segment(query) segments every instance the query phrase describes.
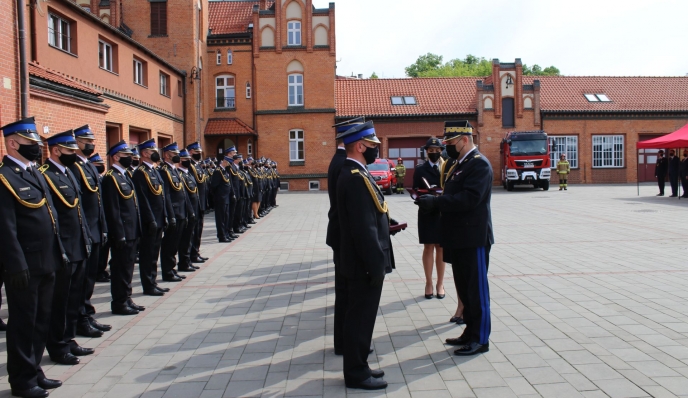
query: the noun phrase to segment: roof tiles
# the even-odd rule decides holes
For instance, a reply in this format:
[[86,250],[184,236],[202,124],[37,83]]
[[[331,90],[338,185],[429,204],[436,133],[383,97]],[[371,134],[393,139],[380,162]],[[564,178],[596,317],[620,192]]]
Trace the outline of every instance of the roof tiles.
[[91,94],[96,95],[102,95],[100,91],[93,89],[75,80],[54,70],[42,66],[34,62],[29,62],[29,74],[55,83]]
[[[260,1],[209,1],[209,27],[213,35],[222,34],[243,33],[248,31],[248,27],[252,22],[252,10],[254,5],[258,5]],[[267,8],[271,7],[274,1],[267,1]]]
[[255,135],[255,131],[240,119],[236,118],[219,118],[215,119],[209,119],[204,131],[204,135]]

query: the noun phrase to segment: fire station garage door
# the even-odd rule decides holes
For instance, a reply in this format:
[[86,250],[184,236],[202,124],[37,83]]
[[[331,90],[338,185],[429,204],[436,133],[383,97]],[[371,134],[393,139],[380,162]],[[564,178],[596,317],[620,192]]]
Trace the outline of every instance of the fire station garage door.
[[396,165],[398,157],[401,157],[406,169],[406,176],[404,180],[404,187],[411,187],[413,182],[414,169],[418,164],[422,164],[424,160],[421,158],[420,149],[427,141],[428,137],[415,137],[413,138],[400,138],[394,139],[390,138],[388,141],[389,151],[389,159],[393,161]]

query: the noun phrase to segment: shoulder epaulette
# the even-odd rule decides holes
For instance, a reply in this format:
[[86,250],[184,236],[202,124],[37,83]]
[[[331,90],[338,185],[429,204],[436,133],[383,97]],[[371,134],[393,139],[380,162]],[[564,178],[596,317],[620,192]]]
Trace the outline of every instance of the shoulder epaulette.
[[351,172],[353,174],[358,174],[360,173],[358,169],[352,169]]
[[482,155],[478,154],[473,157],[475,158],[480,158],[481,156]]
[[136,169],[138,170],[145,171],[145,167],[142,165],[141,165]]

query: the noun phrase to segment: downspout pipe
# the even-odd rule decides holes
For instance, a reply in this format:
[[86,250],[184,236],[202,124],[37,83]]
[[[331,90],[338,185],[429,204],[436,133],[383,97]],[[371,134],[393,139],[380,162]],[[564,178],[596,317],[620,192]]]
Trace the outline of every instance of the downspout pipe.
[[26,5],[25,0],[17,0],[17,14],[18,24],[19,46],[20,87],[20,102],[22,119],[29,117],[28,101],[29,91],[28,68],[28,64],[26,54],[27,49],[26,42],[26,28],[25,13]]

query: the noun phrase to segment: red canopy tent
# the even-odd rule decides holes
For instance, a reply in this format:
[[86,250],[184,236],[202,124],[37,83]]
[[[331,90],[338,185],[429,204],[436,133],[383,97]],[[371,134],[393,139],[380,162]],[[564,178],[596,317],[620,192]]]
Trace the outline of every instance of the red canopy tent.
[[[652,149],[675,148],[684,148],[688,147],[688,124],[678,130],[669,134],[649,140],[641,141],[637,143],[637,149]],[[639,194],[639,175],[637,178],[638,196]],[[681,184],[679,184],[679,193],[681,188]]]

